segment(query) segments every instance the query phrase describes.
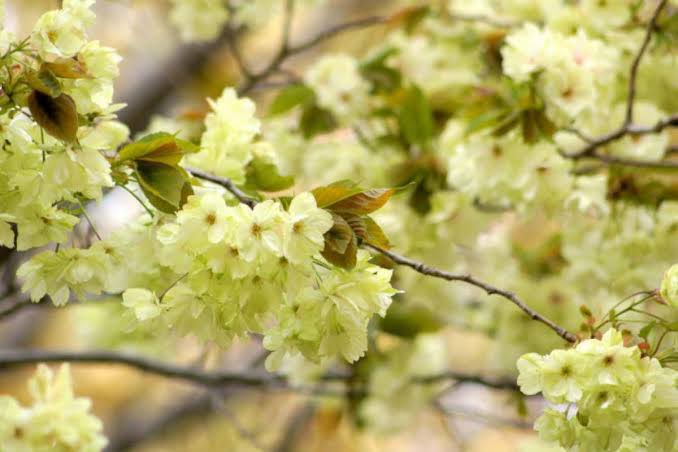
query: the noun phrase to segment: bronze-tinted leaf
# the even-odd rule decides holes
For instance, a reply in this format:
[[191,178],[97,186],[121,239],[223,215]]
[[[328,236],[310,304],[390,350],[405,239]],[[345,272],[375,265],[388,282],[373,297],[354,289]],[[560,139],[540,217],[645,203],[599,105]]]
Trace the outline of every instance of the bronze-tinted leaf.
[[339,215],[344,218],[354,232],[357,237],[361,238],[365,238],[367,228],[363,217],[354,214],[348,213],[343,213]]
[[349,180],[341,180],[326,186],[315,188],[312,192],[316,200],[318,207],[324,208],[346,198],[347,198],[362,191],[355,183]]
[[333,214],[334,223],[331,229],[325,233],[325,245],[322,254],[325,259],[332,264],[346,269],[350,269],[354,268],[356,264],[357,248],[357,240],[354,232],[346,220],[337,214]]
[[55,75],[49,70],[43,69],[37,72],[32,70],[25,73],[25,79],[29,86],[35,90],[39,91],[52,97],[58,97],[61,93],[61,86]]
[[366,228],[365,236],[361,238],[366,242],[384,249],[387,249],[391,247],[390,243],[386,235],[379,225],[370,217],[366,216],[362,218]]
[[366,190],[354,195],[348,197],[332,204],[327,207],[334,212],[348,213],[359,215],[366,215],[375,211],[382,207],[388,201],[395,191],[394,189],[389,189],[384,188],[380,189],[374,189]]
[[72,142],[76,141],[78,126],[78,116],[75,103],[71,97],[65,94],[62,94],[54,98],[35,89],[30,95],[28,99],[28,103],[29,109],[34,119],[47,133],[56,138],[68,142]]
[[84,61],[81,61],[75,58],[60,58],[52,62],[44,62],[40,68],[49,70],[58,77],[70,79],[92,78],[88,72],[87,67]]

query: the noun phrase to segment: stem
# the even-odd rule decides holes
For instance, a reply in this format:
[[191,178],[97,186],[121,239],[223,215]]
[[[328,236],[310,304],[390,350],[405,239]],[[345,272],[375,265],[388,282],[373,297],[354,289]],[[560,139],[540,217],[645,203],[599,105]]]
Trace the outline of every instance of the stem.
[[[253,372],[206,371],[122,352],[106,351],[81,351],[77,352],[31,349],[23,350],[0,350],[0,369],[6,369],[23,365],[39,363],[69,362],[91,364],[118,364],[128,366],[144,372],[168,378],[180,380],[210,388],[229,386],[260,387],[278,389],[293,389],[322,395],[329,393],[316,388],[290,387],[284,375],[264,374]],[[460,382],[478,384],[499,389],[519,390],[517,385],[508,380],[488,379],[483,377],[452,372],[414,378],[411,382],[424,384],[452,379]],[[352,378],[350,374],[334,373],[326,373],[319,378],[322,383],[347,382]],[[334,391],[329,394],[338,394]]]
[[581,137],[588,144],[572,154],[559,151],[564,158],[578,159],[586,157],[595,159],[608,164],[614,164],[626,166],[658,168],[678,168],[678,162],[673,161],[651,162],[620,158],[598,153],[598,148],[618,140],[628,135],[641,135],[657,133],[668,127],[678,126],[678,115],[674,114],[662,120],[650,127],[639,127],[633,125],[633,116],[637,87],[637,74],[642,59],[646,52],[656,26],[659,15],[669,0],[661,0],[647,25],[643,41],[630,67],[627,101],[625,118],[621,125],[614,131],[596,138],[585,139],[586,135],[572,128],[566,130]]
[[146,211],[153,219],[154,215],[154,214],[150,208],[130,189],[124,185],[118,185],[126,191],[139,202],[139,203]]
[[552,321],[533,310],[524,302],[513,293],[509,291],[501,289],[479,280],[468,274],[463,275],[450,273],[443,271],[406,257],[367,243],[363,243],[364,246],[380,253],[388,257],[397,264],[407,266],[424,275],[442,279],[449,281],[460,281],[473,285],[482,289],[489,295],[498,295],[510,301],[523,311],[532,319],[542,323],[551,329],[562,338],[570,343],[574,343],[578,340],[574,334],[559,326]]
[[77,201],[79,205],[84,216],[95,234],[97,238],[101,241],[102,239],[89,215],[88,216],[87,210],[79,199]]

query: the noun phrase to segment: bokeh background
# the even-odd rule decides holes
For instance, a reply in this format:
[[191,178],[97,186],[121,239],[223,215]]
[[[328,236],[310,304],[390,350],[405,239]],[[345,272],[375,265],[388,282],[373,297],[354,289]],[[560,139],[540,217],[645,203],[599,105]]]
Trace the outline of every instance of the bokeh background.
[[[110,451],[359,451],[523,451],[536,438],[531,428],[533,416],[519,417],[515,396],[474,386],[463,387],[443,396],[439,405],[420,413],[405,431],[382,435],[361,431],[344,412],[341,402],[330,397],[322,398],[276,390],[233,388],[211,391],[118,366],[104,365],[72,365],[77,393],[92,398],[94,412],[104,421]],[[155,115],[199,115],[207,111],[206,97],[218,97],[225,86],[238,84],[239,71],[224,35],[212,44],[184,45],[168,21],[168,0],[99,0],[95,8],[97,20],[90,36],[118,50],[124,58],[116,88],[116,101],[128,104],[119,116],[135,135],[146,129]],[[96,310],[74,304],[62,310],[39,305],[0,322],[0,348],[27,347],[64,350],[88,349],[91,335],[87,320],[97,315]],[[403,3],[387,0],[328,0],[324,5],[299,12],[292,27],[293,42],[300,42],[331,26],[357,18],[392,12]],[[186,364],[207,369],[263,370],[262,346],[255,338],[224,351],[185,340],[178,350],[162,350],[162,344],[153,352]],[[470,373],[486,371],[490,340],[485,335],[459,331],[451,326],[446,329],[449,367]],[[384,37],[387,31],[379,26],[345,33],[289,60],[284,67],[293,75],[299,73],[322,52],[335,49],[361,56],[361,52]],[[264,67],[279,45],[281,21],[275,18],[259,28],[239,32],[241,52],[252,69]],[[138,214],[138,205],[122,191],[113,190],[93,211],[94,219],[103,235]],[[20,36],[27,34],[38,16],[58,3],[53,0],[7,0],[7,26]],[[0,393],[24,397],[25,382],[35,369],[29,366],[19,371],[0,371]],[[2,249],[4,280],[15,271],[18,259]],[[265,86],[251,93],[264,110],[274,91]],[[528,401],[528,414],[537,412],[538,401]],[[547,450],[535,445],[534,450]]]

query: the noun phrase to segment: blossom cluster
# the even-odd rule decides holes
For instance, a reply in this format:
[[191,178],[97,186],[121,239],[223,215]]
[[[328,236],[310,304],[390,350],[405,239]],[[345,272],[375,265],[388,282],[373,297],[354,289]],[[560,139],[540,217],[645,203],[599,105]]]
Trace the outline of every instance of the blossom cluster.
[[56,376],[50,368],[44,365],[39,366],[36,373],[28,382],[28,390],[32,404],[23,407],[17,400],[9,396],[0,396],[0,443],[5,451],[59,451],[76,450],[84,452],[99,452],[106,446],[107,440],[102,434],[102,422],[90,412],[92,402],[86,398],[76,397],[73,393],[71,377],[69,366],[66,364],[61,366]]
[[[91,199],[100,199],[104,189],[113,186],[109,164],[101,151],[113,149],[128,138],[127,127],[116,121],[112,113],[120,106],[112,104],[113,81],[117,76],[120,57],[114,49],[102,46],[96,41],[87,41],[85,31],[95,18],[89,8],[94,2],[89,0],[65,0],[62,9],[48,12],[39,18],[29,38],[22,42],[4,29],[0,37],[0,47],[6,50],[0,80],[2,87],[0,125],[3,132],[3,145],[0,159],[0,245],[24,250],[52,243],[63,243],[72,229],[79,222],[77,209],[65,207]],[[57,124],[49,127],[50,115],[40,118],[43,110],[55,109],[64,115],[55,119]],[[27,103],[36,107],[31,109],[32,114],[18,114]],[[66,129],[73,131],[73,136],[63,140]],[[79,122],[77,114],[92,119]],[[36,87],[32,93],[25,88],[30,84]],[[16,224],[17,237],[9,224]],[[52,129],[47,134],[41,125]],[[45,94],[38,89],[52,92]]]
[[556,350],[545,356],[532,353],[525,355],[518,360],[519,375],[518,380],[522,392],[529,395],[540,393],[554,406],[549,407],[536,422],[535,427],[543,439],[558,443],[568,451],[596,450],[603,451],[640,451],[671,450],[675,443],[675,432],[678,421],[676,414],[678,407],[678,371],[662,366],[657,359],[642,355],[639,347],[625,347],[621,333],[610,328],[601,339],[588,339],[569,350]]

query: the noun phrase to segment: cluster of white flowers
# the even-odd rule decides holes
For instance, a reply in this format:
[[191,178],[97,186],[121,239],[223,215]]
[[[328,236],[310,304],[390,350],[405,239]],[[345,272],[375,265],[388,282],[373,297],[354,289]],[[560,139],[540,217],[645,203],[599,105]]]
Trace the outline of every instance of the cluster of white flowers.
[[233,337],[252,332],[265,334],[265,347],[276,352],[269,357],[268,366],[275,369],[285,353],[302,354],[313,362],[341,356],[353,362],[365,352],[367,323],[374,314],[384,315],[394,291],[389,284],[391,272],[368,263],[366,254],[361,255],[360,265],[350,271],[329,266],[319,254],[324,245],[323,234],[333,225],[331,214],[316,207],[314,196],[307,192],[297,195],[285,211],[277,201],[264,201],[251,208],[245,205],[227,206],[222,194],[210,191],[192,197],[173,221],[160,227],[157,233],[159,261],[172,270],[176,281],[159,296],[150,288],[127,289],[123,295],[124,305],[134,312],[139,322],[157,322],[158,330],[173,329],[180,334],[194,334],[203,339],[227,345]]
[[[12,49],[3,59],[3,64],[14,69],[1,72],[0,80],[4,87],[0,120],[3,133],[3,146],[0,157],[0,244],[14,248],[15,238],[9,223],[17,225],[16,247],[21,251],[52,242],[63,243],[78,220],[74,213],[60,206],[65,202],[77,202],[83,199],[101,199],[103,188],[113,186],[109,163],[100,151],[113,149],[128,138],[128,128],[111,118],[110,113],[119,107],[112,104],[113,80],[118,74],[117,64],[121,59],[114,50],[100,45],[97,41],[87,42],[85,31],[94,18],[89,8],[94,2],[89,0],[66,0],[62,9],[45,13],[38,21],[27,44],[22,45],[13,36],[7,45]],[[51,133],[58,135],[67,127],[77,133],[70,141],[55,138],[47,133],[28,115],[17,115],[29,94],[21,79],[35,77],[36,71],[55,93],[33,95],[43,97],[41,108],[57,110],[63,117],[33,118],[44,121],[59,120]],[[88,115],[97,118],[90,123],[78,125],[78,115]]]
[[502,50],[504,73],[518,82],[526,82],[535,76],[537,87],[547,106],[547,111],[553,120],[566,124],[576,117],[600,112],[600,105],[610,104],[609,87],[614,84],[615,74],[619,70],[617,50],[601,41],[589,37],[585,31],[581,30],[576,34],[569,36],[529,23],[507,36],[505,46]]
[[675,432],[678,425],[678,372],[669,368],[662,367],[658,360],[650,357],[642,357],[638,347],[625,347],[621,332],[612,329],[607,331],[601,340],[593,339],[586,340],[569,350],[556,350],[545,356],[532,353],[521,357],[517,364],[520,372],[518,379],[522,392],[529,395],[540,393],[552,404],[536,422],[535,426],[543,439],[558,443],[568,451],[594,450],[599,451],[670,451],[675,445]]
[[369,106],[369,84],[362,77],[359,71],[357,60],[353,57],[345,54],[337,54],[333,55],[325,55],[312,65],[305,74],[304,80],[307,85],[314,90],[320,106],[334,113],[339,120],[347,123],[351,120],[367,113]]
[[56,376],[46,365],[40,365],[36,373],[27,384],[31,400],[30,406],[22,406],[14,398],[7,396],[0,396],[0,443],[4,451],[60,451],[75,450],[85,452],[99,452],[106,446],[107,440],[102,434],[102,422],[90,413],[91,403],[90,399],[74,397],[70,371],[68,365],[62,365]]
[[505,206],[522,205],[537,202],[562,208],[563,202],[570,192],[575,179],[570,175],[571,163],[558,155],[551,144],[541,142],[531,146],[526,144],[514,133],[501,138],[496,138],[486,134],[478,134],[465,139],[458,126],[458,122],[451,120],[441,138],[442,150],[451,154],[448,160],[447,182],[450,186],[458,189],[484,203]]
[[674,264],[667,270],[662,281],[660,294],[665,301],[670,304],[674,307],[678,308],[678,264]]
[[206,130],[202,136],[200,152],[187,158],[187,164],[210,171],[217,175],[230,178],[236,183],[244,183],[245,175],[245,167],[252,158],[252,145],[254,138],[260,131],[260,121],[254,116],[256,108],[254,103],[247,98],[239,99],[234,89],[227,88],[217,101],[208,100],[214,112],[209,113],[205,120]]
[[[189,42],[209,41],[215,39],[231,19],[236,25],[259,26],[280,15],[284,8],[284,1],[274,0],[171,0],[170,21],[179,31],[182,40]],[[317,5],[325,0],[302,0],[297,7],[305,7]]]
[[216,38],[229,19],[229,12],[227,8],[227,2],[224,0],[171,0],[172,6],[169,17],[173,25],[177,27],[183,41],[208,41]]
[[381,431],[392,431],[406,427],[418,412],[430,403],[431,399],[441,391],[441,382],[424,384],[416,379],[438,374],[446,369],[446,349],[444,339],[441,335],[418,335],[415,340],[401,343],[384,353],[381,360],[370,375],[369,386],[369,396],[361,402],[360,413],[369,427]]

